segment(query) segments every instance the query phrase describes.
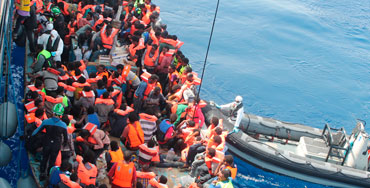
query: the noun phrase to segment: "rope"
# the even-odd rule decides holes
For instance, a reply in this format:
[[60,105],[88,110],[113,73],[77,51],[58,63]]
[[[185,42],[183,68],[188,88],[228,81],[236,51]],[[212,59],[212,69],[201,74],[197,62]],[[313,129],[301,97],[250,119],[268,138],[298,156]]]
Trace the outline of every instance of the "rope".
[[[210,35],[208,44],[206,53],[202,71],[201,80],[197,94],[196,99],[199,99],[199,96],[201,91],[203,80],[204,75],[206,67],[208,55],[212,39],[214,28],[218,11],[219,4],[220,0],[217,0],[217,4],[216,7],[213,21]],[[193,113],[192,119],[194,120],[195,114],[197,110],[198,106],[198,101],[196,101],[196,105],[195,109]]]

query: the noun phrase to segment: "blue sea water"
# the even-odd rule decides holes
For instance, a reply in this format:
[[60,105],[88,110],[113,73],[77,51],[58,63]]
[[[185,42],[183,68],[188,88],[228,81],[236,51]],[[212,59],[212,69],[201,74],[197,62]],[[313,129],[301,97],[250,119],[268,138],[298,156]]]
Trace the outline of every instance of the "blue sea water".
[[[231,102],[237,94],[243,95],[246,112],[278,119],[290,122],[296,122],[323,129],[324,124],[328,123],[333,127],[344,127],[348,132],[352,130],[357,118],[369,121],[370,95],[369,96],[370,82],[369,62],[370,16],[368,12],[370,1],[361,0],[355,1],[344,0],[340,1],[328,0],[324,1],[304,0],[251,0],[235,1],[221,0],[216,22],[204,78],[204,83],[201,93],[201,97],[208,100],[213,100],[219,104]],[[182,50],[190,60],[192,67],[196,72],[201,73],[217,0],[157,0],[153,2],[161,6],[161,18],[168,26],[169,34],[175,34],[185,43]],[[323,186],[263,171],[248,164],[239,159],[235,159],[240,171],[236,183],[236,187],[321,187]],[[366,127],[368,133],[370,128]]]

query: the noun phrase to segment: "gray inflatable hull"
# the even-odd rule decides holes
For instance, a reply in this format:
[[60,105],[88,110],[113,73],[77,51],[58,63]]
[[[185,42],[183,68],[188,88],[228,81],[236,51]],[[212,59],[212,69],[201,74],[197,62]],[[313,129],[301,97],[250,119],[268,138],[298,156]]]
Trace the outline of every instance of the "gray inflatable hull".
[[[249,114],[245,114],[242,121],[241,126],[242,131],[227,136],[227,145],[230,152],[236,155],[246,162],[265,170],[315,183],[331,186],[342,187],[370,187],[370,174],[369,172],[330,163],[319,161],[301,156],[285,151],[270,147],[258,140],[248,135],[257,133],[286,139],[298,141],[301,136],[316,138],[320,138],[323,130],[299,124],[293,124]],[[233,124],[228,121],[226,116],[218,109],[209,105],[202,109],[208,125],[213,115],[224,120],[223,127],[229,131],[233,130]]]

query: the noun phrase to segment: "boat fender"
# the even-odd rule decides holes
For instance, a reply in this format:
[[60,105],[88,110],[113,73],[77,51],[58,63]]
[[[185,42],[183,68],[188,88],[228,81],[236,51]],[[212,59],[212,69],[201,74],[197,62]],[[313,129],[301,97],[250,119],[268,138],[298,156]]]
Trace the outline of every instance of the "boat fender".
[[[11,150],[8,145],[3,142],[0,142],[0,151],[1,155],[0,160],[0,166],[4,166],[8,165],[12,158],[12,154]],[[1,186],[1,181],[0,184]]]

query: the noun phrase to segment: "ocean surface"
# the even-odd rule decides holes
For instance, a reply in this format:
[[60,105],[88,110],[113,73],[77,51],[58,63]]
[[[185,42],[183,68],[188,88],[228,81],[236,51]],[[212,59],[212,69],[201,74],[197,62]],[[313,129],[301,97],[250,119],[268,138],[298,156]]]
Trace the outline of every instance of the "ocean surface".
[[[201,94],[202,99],[213,100],[219,104],[231,102],[237,94],[243,96],[246,112],[290,122],[296,122],[323,129],[325,123],[329,123],[333,127],[344,127],[348,133],[354,127],[357,118],[370,122],[370,118],[368,114],[370,106],[370,52],[369,38],[370,15],[368,11],[370,1],[361,0],[355,1],[344,0],[340,1],[328,0],[324,1],[304,0],[241,0],[237,1],[221,0],[205,72]],[[177,35],[179,39],[185,42],[182,49],[196,72],[201,73],[205,56],[217,0],[152,0],[161,7],[161,17],[163,22],[167,24],[169,33]],[[323,186],[263,171],[248,164],[239,159],[235,159],[238,166],[239,174],[235,183],[236,187],[323,187]],[[368,133],[370,128],[366,127]]]

